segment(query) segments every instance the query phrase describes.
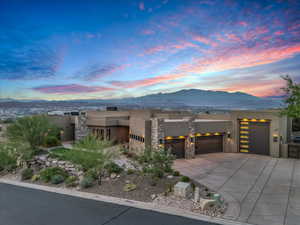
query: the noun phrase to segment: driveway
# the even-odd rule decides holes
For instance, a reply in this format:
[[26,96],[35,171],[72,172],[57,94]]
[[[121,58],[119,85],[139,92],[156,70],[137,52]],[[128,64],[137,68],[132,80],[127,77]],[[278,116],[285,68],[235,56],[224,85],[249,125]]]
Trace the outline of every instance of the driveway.
[[261,225],[300,225],[300,160],[290,159],[281,159],[264,156],[236,153],[216,153],[202,155],[190,160],[180,159],[175,161],[174,169],[192,178],[196,181],[218,192],[223,195],[229,204],[227,212],[224,218]]
[[21,187],[0,183],[0,225],[105,225],[154,225],[152,224],[161,225],[217,225],[217,224],[171,215],[161,213],[157,212],[109,203],[64,195]]

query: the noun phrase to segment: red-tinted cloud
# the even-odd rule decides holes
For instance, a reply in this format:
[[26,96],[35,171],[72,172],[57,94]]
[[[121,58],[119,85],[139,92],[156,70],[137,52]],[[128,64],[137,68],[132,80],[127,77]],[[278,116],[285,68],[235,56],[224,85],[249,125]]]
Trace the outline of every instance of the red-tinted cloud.
[[69,84],[67,85],[46,85],[32,88],[32,89],[41,93],[48,94],[78,94],[85,93],[102,92],[115,90],[116,89],[107,87],[99,86],[88,86],[76,84]]
[[139,4],[139,8],[142,12],[143,10],[144,12],[145,8],[144,2],[140,2]]
[[200,35],[193,35],[193,40],[203,43],[207,45],[209,45],[215,47],[218,45],[217,43],[211,40],[210,39]]

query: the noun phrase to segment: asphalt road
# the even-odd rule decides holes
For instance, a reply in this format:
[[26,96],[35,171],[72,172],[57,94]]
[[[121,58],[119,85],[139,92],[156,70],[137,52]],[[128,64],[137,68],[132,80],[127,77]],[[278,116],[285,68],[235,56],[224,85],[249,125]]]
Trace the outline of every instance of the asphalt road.
[[166,214],[108,203],[74,197],[26,188],[0,183],[0,225],[217,225],[217,224],[194,220],[178,216],[174,216]]

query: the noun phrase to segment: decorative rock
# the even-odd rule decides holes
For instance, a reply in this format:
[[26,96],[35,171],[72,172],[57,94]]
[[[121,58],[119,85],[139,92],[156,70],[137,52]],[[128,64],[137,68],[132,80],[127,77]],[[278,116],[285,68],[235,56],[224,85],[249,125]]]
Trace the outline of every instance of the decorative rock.
[[157,196],[156,194],[152,194],[151,197],[152,201],[153,200],[158,197]]
[[200,206],[202,210],[209,210],[207,209],[211,208],[216,205],[216,200],[212,199],[206,199],[200,198]]
[[169,179],[173,179],[175,177],[172,175],[168,175],[167,178]]
[[116,173],[112,173],[110,176],[110,178],[114,179],[118,176],[117,175]]
[[182,182],[178,182],[174,187],[174,195],[180,197],[186,198],[190,196],[192,192],[192,187],[190,183]]
[[200,198],[200,188],[199,187],[195,187],[194,198],[194,202],[199,202]]
[[128,184],[130,183],[130,180],[126,180],[125,183]]

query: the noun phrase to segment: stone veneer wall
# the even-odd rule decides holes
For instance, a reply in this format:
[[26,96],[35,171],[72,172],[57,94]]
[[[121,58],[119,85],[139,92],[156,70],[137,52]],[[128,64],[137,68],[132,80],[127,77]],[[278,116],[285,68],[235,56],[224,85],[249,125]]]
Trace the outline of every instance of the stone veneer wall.
[[189,131],[189,135],[186,137],[185,142],[185,158],[189,159],[194,158],[195,154],[195,143],[191,142],[191,137],[194,138],[195,129],[193,125],[194,117],[190,117],[192,118],[189,118],[188,123]]
[[164,140],[164,136],[163,119],[159,118],[155,118],[151,119],[151,147],[154,148],[158,148],[160,143],[159,142],[160,139]]
[[80,140],[85,137],[89,134],[89,130],[86,123],[87,123],[87,114],[83,112],[80,112],[80,115],[75,118],[75,140]]

